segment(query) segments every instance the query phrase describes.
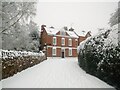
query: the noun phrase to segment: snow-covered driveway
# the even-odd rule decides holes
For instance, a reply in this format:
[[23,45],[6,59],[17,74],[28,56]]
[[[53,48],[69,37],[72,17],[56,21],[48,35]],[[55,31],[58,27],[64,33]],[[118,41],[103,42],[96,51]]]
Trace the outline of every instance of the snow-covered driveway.
[[67,58],[63,59],[59,58],[47,58],[49,59],[45,61],[28,69],[23,71],[19,73],[14,76],[7,79],[2,80],[2,84],[3,88],[112,88],[112,87],[97,78],[86,73],[79,67],[77,60],[77,58]]

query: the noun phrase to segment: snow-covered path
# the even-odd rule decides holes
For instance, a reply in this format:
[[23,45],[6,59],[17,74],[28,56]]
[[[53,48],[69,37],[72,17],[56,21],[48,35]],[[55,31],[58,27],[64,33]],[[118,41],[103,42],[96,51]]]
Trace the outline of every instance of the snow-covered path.
[[77,60],[77,58],[68,58],[64,59],[58,58],[47,58],[49,59],[45,61],[28,69],[21,72],[12,77],[2,80],[2,84],[3,88],[112,88],[112,87],[97,78],[86,73],[79,67]]

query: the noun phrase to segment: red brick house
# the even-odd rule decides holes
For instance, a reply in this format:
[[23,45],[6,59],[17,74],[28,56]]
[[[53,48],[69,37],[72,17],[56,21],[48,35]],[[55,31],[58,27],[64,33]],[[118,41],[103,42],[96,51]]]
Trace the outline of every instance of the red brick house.
[[47,50],[47,57],[76,57],[77,55],[77,47],[79,42],[78,39],[79,41],[79,36],[72,30],[68,29],[70,30],[65,30],[65,28],[59,29],[57,29],[53,27],[46,27],[46,25],[42,25],[41,28],[41,46],[43,50],[44,46],[48,47],[46,48]]
[[89,30],[89,33],[88,31],[86,35],[80,35],[78,39],[78,44],[83,41],[87,38],[91,36],[91,32]]

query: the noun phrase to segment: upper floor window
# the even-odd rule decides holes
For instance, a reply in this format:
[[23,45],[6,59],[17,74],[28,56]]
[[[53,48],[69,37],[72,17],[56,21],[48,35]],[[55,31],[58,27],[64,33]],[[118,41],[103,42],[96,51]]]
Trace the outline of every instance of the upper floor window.
[[65,45],[65,38],[62,38],[61,40],[61,44],[64,45]]
[[53,37],[53,45],[54,45],[58,44],[55,42],[57,42],[56,37]]
[[70,46],[72,46],[72,39],[69,39],[68,44]]

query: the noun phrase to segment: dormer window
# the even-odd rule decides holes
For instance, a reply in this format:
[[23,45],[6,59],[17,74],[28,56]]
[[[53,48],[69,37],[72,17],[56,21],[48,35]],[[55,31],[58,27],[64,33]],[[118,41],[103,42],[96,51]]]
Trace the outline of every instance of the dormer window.
[[65,31],[61,30],[63,31],[60,31],[60,34],[64,36],[65,35],[66,35]]

